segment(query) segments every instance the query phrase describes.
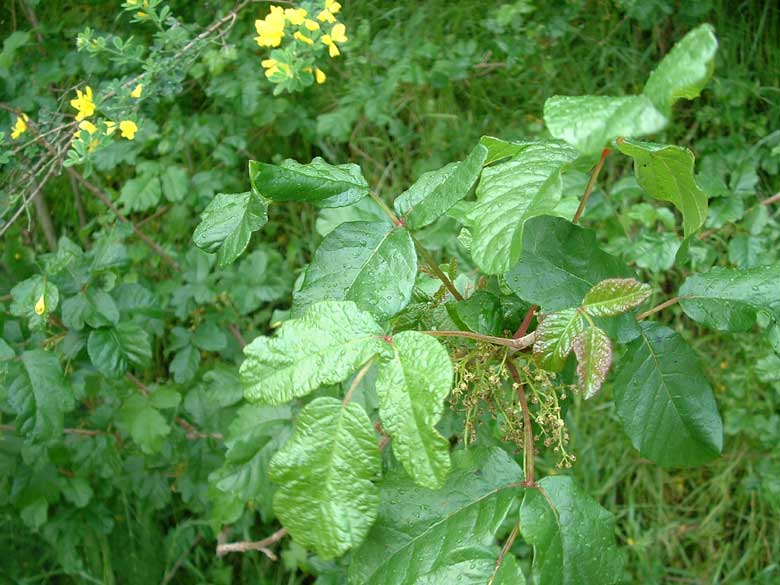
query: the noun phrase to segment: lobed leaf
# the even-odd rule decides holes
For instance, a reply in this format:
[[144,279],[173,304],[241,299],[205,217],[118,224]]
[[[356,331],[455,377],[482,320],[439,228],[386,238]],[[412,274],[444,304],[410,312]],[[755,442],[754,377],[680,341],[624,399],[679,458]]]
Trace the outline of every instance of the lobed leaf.
[[616,405],[626,433],[641,455],[663,466],[686,467],[702,464],[718,456],[722,450],[723,428],[711,388],[695,352],[676,332],[659,324],[646,322],[641,324],[642,335],[630,344],[616,371],[614,384]]
[[417,273],[417,256],[410,234],[406,229],[395,227],[383,222],[358,222],[342,223],[326,236],[318,248],[307,270],[302,284],[294,294],[293,316],[297,316],[314,303],[325,300],[353,300],[359,308],[370,313],[379,320],[385,320],[395,315],[409,303]]
[[268,404],[279,404],[310,393],[321,385],[342,382],[362,364],[375,355],[391,355],[388,343],[383,338],[384,332],[368,313],[361,311],[352,301],[324,301],[310,306],[299,318],[287,321],[281,327],[276,338],[258,337],[244,348],[246,358],[240,369],[241,380],[245,390],[246,399],[253,402]]
[[716,329],[739,332],[748,330],[755,324],[757,313],[762,310],[770,312],[780,319],[780,264],[772,266],[763,266],[745,270],[722,268],[714,268],[706,273],[696,274],[686,279],[679,291],[683,311],[692,319],[702,324]]
[[299,545],[314,549],[322,559],[334,558],[361,544],[375,520],[380,501],[379,490],[373,482],[381,476],[381,463],[376,435],[370,420],[362,407],[353,402],[343,405],[338,399],[322,397],[314,400],[305,407],[297,417],[294,432],[283,448],[270,461],[269,478],[280,485],[273,499],[274,512]]
[[538,489],[530,489],[526,491],[520,510],[520,524],[522,537],[533,546],[534,554],[532,569],[535,583],[546,585],[577,585],[584,584],[615,585],[623,582],[624,556],[615,543],[615,521],[613,516],[602,507],[568,476],[547,476],[540,481]]
[[599,317],[615,316],[626,312],[642,304],[650,295],[652,291],[651,287],[632,278],[613,278],[604,280],[593,286],[584,297],[582,305],[589,315]]
[[698,185],[694,177],[694,155],[689,149],[676,146],[625,140],[618,140],[618,149],[634,159],[635,174],[640,185],[650,196],[656,199],[670,202],[682,213],[683,219],[684,235],[687,237],[696,232],[706,221],[708,201],[707,196]]
[[580,389],[585,399],[592,398],[600,389],[608,373],[612,360],[612,347],[610,339],[605,332],[597,327],[593,326],[578,334],[574,339],[572,345],[578,363],[577,372]]
[[381,420],[384,428],[392,438],[393,453],[417,484],[432,489],[437,489],[442,485],[450,468],[449,441],[434,429],[444,410],[443,401],[449,394],[453,379],[453,369],[447,350],[433,337],[414,331],[405,331],[393,336],[392,347],[394,354],[392,358],[380,362],[377,373],[376,386]]
[[430,224],[443,215],[459,201],[467,196],[479,178],[488,153],[487,148],[479,143],[462,162],[449,164],[438,170],[423,174],[416,183],[398,197],[394,203],[395,211],[405,219],[405,224],[411,229],[416,230]]
[[584,329],[585,325],[582,316],[577,308],[572,308],[548,314],[543,317],[537,330],[533,349],[534,355],[542,367],[548,370],[557,372],[563,369],[567,357],[571,351],[574,340]]
[[485,169],[476,192],[477,202],[469,212],[468,218],[473,224],[471,253],[474,260],[482,270],[489,274],[498,274],[506,271],[519,259],[522,249],[523,229],[526,221],[533,217],[552,212],[560,200],[561,190],[561,173],[564,167],[578,156],[576,151],[563,143],[549,141],[526,144],[519,153],[507,161]]
[[290,159],[285,160],[280,166],[254,161],[249,161],[249,173],[253,192],[275,201],[301,201],[314,203],[321,207],[343,207],[354,203],[368,195],[369,187],[357,164],[331,165],[318,156],[307,164],[302,164]]

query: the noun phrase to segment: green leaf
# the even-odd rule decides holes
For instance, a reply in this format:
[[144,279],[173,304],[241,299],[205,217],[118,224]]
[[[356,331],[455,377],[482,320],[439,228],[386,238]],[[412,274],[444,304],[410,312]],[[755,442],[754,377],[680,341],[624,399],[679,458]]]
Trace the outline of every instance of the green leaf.
[[[35,275],[15,285],[10,291],[11,299],[10,312],[15,316],[27,318],[30,329],[39,329],[44,327],[50,314],[55,310],[59,302],[59,292],[58,287],[42,276]],[[44,309],[40,315],[36,312],[36,307]],[[42,308],[38,303],[42,297],[44,301]]]
[[640,185],[652,198],[670,202],[682,213],[684,232],[686,237],[696,232],[705,222],[707,215],[707,196],[696,183],[694,176],[694,155],[689,149],[676,146],[625,140],[619,140],[618,145],[619,150],[634,159],[635,174]]
[[113,326],[119,321],[119,309],[110,294],[100,288],[90,288],[65,300],[62,305],[62,321],[67,328],[79,331],[84,328],[85,323],[93,328]]
[[226,334],[215,321],[203,321],[195,331],[192,337],[192,343],[201,350],[215,352],[220,351],[226,348],[228,341]]
[[483,136],[480,140],[480,144],[487,148],[487,156],[484,164],[489,165],[506,158],[515,156],[521,152],[531,142],[525,141],[513,142],[515,141],[507,141],[491,136]]
[[534,547],[533,572],[534,582],[543,585],[581,585],[588,584],[611,585],[623,582],[624,556],[615,543],[615,522],[613,516],[602,507],[568,476],[548,476],[539,481],[539,488],[526,490],[520,512],[520,524],[522,537]]
[[714,59],[718,46],[713,27],[708,24],[702,24],[678,41],[650,75],[643,92],[655,105],[658,109],[668,115],[674,103],[681,98],[690,100],[698,97],[712,75],[714,64]]
[[381,462],[376,435],[371,422],[364,410],[354,402],[343,405],[337,398],[316,398],[305,407],[297,417],[294,432],[286,444],[270,461],[269,477],[280,486],[274,497],[274,510],[278,518],[298,544],[316,551],[321,558],[326,559],[337,557],[362,543],[375,519],[379,502],[379,490],[373,482],[381,476]]
[[585,326],[584,321],[578,309],[571,308],[549,314],[543,317],[536,333],[536,337],[533,349],[534,354],[542,367],[548,370],[558,372],[563,369],[567,357],[571,351],[573,342],[576,336],[583,331]]
[[572,345],[578,362],[577,371],[579,387],[585,399],[592,398],[598,392],[607,376],[612,360],[612,348],[610,339],[604,331],[592,325],[586,330],[579,333],[574,339]]
[[112,377],[123,375],[131,364],[143,367],[151,360],[152,352],[149,336],[145,330],[135,323],[129,322],[122,322],[114,327],[95,329],[90,333],[87,344],[88,353],[93,364],[104,375]]
[[118,202],[121,203],[125,212],[143,211],[152,208],[159,204],[162,193],[162,187],[159,176],[155,173],[146,173],[129,180],[123,185]]
[[340,207],[349,205],[368,195],[369,187],[357,164],[332,165],[317,157],[308,164],[301,164],[288,158],[280,166],[254,161],[249,161],[249,173],[253,191],[275,201],[302,201],[314,203],[321,207]]
[[487,148],[479,143],[471,152],[466,159],[461,162],[448,165],[438,170],[423,174],[416,183],[398,197],[394,203],[397,214],[404,217],[406,225],[414,230],[427,226],[446,213],[453,205],[467,196],[477,181],[487,156]]
[[324,238],[307,270],[301,287],[294,295],[293,316],[297,316],[314,303],[325,300],[353,300],[360,309],[370,312],[377,319],[384,320],[395,315],[409,303],[417,272],[417,257],[411,237],[407,230],[380,222],[360,222],[343,223]]
[[776,317],[780,317],[780,264],[772,266],[764,266],[745,270],[722,268],[714,268],[706,273],[696,274],[686,279],[679,291],[683,311],[692,319],[702,324],[716,329],[739,332],[748,330],[755,324],[757,312],[763,310],[773,313]]
[[526,221],[532,217],[552,212],[560,200],[561,190],[561,170],[578,155],[575,151],[561,142],[536,142],[527,144],[518,154],[508,161],[484,169],[476,194],[477,202],[468,214],[473,224],[471,252],[476,263],[487,273],[494,274],[504,272],[516,263],[521,254],[523,228]]
[[632,278],[613,278],[604,280],[593,286],[583,298],[582,306],[590,316],[601,317],[615,316],[626,312],[642,304],[650,295],[652,291],[651,287]]
[[35,349],[22,353],[20,362],[14,362],[10,371],[10,383],[7,389],[8,402],[16,415],[16,425],[19,433],[32,439],[43,441],[57,437],[62,434],[64,422],[64,413],[74,408],[74,400],[72,391],[64,376],[57,357],[53,354],[40,349]]
[[555,96],[546,100],[544,107],[544,120],[552,136],[573,145],[580,152],[587,155],[596,155],[615,138],[641,136],[658,132],[667,125],[667,118],[653,106],[652,102],[645,96],[624,96],[620,97],[602,96]]
[[160,177],[162,191],[166,199],[171,202],[178,202],[183,200],[187,194],[190,188],[188,175],[182,167],[176,165],[172,165],[167,167]]
[[116,422],[120,430],[130,435],[135,443],[139,446],[144,453],[151,454],[158,452],[162,447],[163,442],[170,432],[170,427],[158,410],[151,405],[148,398],[139,394],[133,394],[123,405],[116,417]]
[[434,429],[444,410],[443,400],[449,395],[453,379],[453,369],[447,350],[434,338],[419,332],[407,331],[393,335],[392,347],[394,354],[391,359],[381,361],[377,372],[376,389],[379,401],[380,416],[385,429],[392,438],[393,453],[409,474],[420,485],[434,490],[441,486],[450,468],[449,441]]
[[523,250],[519,261],[506,275],[506,283],[519,297],[550,312],[578,306],[588,291],[597,283],[610,278],[631,277],[635,274],[622,260],[601,250],[594,231],[577,226],[562,218],[546,216],[529,219],[526,225],[523,237]]
[[468,299],[461,301],[449,301],[446,306],[449,314],[461,329],[483,334],[498,336],[502,335],[504,327],[504,320],[500,301],[498,297],[486,290],[477,290]]
[[188,343],[178,351],[169,365],[169,370],[172,375],[175,382],[179,384],[183,384],[192,380],[196,374],[201,361],[200,352],[194,345]]
[[642,335],[628,346],[626,355],[622,358],[617,369],[614,383],[616,404],[625,431],[642,456],[664,466],[685,467],[700,465],[717,457],[722,450],[723,428],[712,391],[696,354],[678,334],[669,328],[650,322],[641,323]]
[[241,378],[247,400],[268,404],[279,404],[307,394],[324,384],[334,384],[346,380],[358,367],[377,354],[388,354],[390,346],[383,338],[384,333],[369,314],[362,311],[351,301],[325,301],[310,306],[300,318],[287,321],[282,325],[276,338],[258,337],[244,349],[246,358],[240,369]]
[[246,248],[253,232],[262,228],[267,222],[267,202],[262,196],[249,192],[238,194],[217,194],[201,215],[201,222],[197,227],[193,235],[193,242],[206,252],[217,253],[219,266],[224,267],[236,260]]
[[452,469],[442,489],[434,491],[420,487],[403,474],[387,475],[381,485],[381,504],[377,520],[363,545],[353,553],[349,571],[349,583],[353,585],[453,585],[485,585],[495,568],[499,548],[488,546],[521,491],[522,470],[506,452],[499,448],[486,449],[472,448],[452,454]]

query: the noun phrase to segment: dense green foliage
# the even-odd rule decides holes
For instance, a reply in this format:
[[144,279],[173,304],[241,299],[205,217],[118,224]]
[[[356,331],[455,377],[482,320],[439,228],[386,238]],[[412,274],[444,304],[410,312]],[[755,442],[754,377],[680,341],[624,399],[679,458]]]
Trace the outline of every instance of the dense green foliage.
[[248,583],[387,584],[774,583],[780,576],[780,461],[778,457],[780,385],[780,185],[779,12],[771,2],[751,4],[737,23],[729,4],[628,1],[361,3],[303,0],[298,11],[247,2],[47,3],[19,0],[0,11],[4,42],[0,58],[0,106],[8,115],[0,131],[0,465],[1,577],[11,583]]

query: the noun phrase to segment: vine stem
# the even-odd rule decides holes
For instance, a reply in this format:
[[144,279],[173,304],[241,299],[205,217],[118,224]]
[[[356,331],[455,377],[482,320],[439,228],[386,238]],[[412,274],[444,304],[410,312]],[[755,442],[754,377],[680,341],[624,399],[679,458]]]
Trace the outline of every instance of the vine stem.
[[404,225],[403,223],[390,208],[377,194],[370,190],[369,195],[374,201],[391,220],[396,226],[400,226]]
[[612,151],[608,148],[603,148],[600,159],[592,171],[584,193],[577,210],[571,222],[577,225],[583,213],[588,200],[595,186],[598,177],[604,165],[606,158]]
[[677,303],[681,300],[685,299],[690,297],[682,296],[676,296],[636,316],[636,320],[639,321],[644,319],[656,313]]
[[216,550],[216,554],[221,557],[230,552],[245,552],[254,550],[262,552],[270,559],[276,561],[277,557],[268,547],[279,541],[288,534],[287,528],[281,528],[269,536],[259,541],[246,541],[218,544]]
[[495,578],[498,573],[506,555],[511,548],[519,533],[519,523],[516,523],[501,550],[497,559],[495,567],[487,585],[493,585]]
[[344,407],[348,404],[357,388],[370,369],[373,364],[373,358],[367,361],[358,372],[355,376],[352,382],[348,391],[344,397],[342,401],[342,407]]
[[521,406],[523,417],[524,445],[523,443],[524,465],[525,480],[522,484],[526,487],[536,487],[534,466],[535,460],[535,449],[533,433],[528,405],[523,382],[515,365],[511,360],[507,360],[507,366],[514,381],[517,387],[517,391]]
[[532,345],[535,341],[536,333],[534,332],[519,338],[505,338],[486,335],[465,331],[443,331],[430,330],[420,332],[431,336],[448,337],[462,337],[497,345],[508,347],[516,351],[522,350]]

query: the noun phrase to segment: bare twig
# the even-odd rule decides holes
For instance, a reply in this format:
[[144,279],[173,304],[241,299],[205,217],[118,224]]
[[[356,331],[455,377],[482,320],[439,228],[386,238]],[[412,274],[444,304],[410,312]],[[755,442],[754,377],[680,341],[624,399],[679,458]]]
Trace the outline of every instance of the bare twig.
[[534,344],[536,332],[517,338],[505,338],[464,331],[441,331],[433,330],[431,331],[420,331],[431,336],[450,337],[462,337],[497,345],[508,347],[513,350],[520,351]]
[[572,223],[577,224],[584,210],[595,185],[597,179],[604,165],[606,158],[611,151],[608,147],[602,150],[600,159],[592,171],[589,180],[582,198],[573,218]]
[[683,296],[676,296],[644,312],[637,315],[635,320],[639,321],[644,319],[668,307],[673,305],[682,300],[689,297]]
[[414,236],[411,236],[418,253],[422,256],[429,268],[433,273],[443,284],[456,300],[460,301],[464,300],[463,297],[446,274],[442,271],[433,257],[419,242]]
[[279,541],[288,534],[288,530],[284,527],[267,537],[259,541],[243,541],[230,543],[218,544],[216,550],[216,554],[221,557],[228,553],[234,552],[260,551],[270,559],[276,561],[277,557],[268,547]]
[[488,585],[493,585],[495,578],[498,573],[506,555],[511,548],[519,533],[519,524],[516,523],[500,552],[493,572],[488,582]]
[[527,487],[536,487],[534,466],[535,460],[535,447],[532,427],[530,417],[530,413],[524,389],[524,384],[514,363],[510,359],[506,363],[515,384],[516,389],[521,406],[523,417],[523,424],[524,438],[523,445],[525,478],[523,485]]
[[354,392],[370,369],[374,362],[373,358],[367,361],[358,372],[355,376],[352,382],[348,391],[345,395],[342,401],[342,407],[347,405],[351,399]]

